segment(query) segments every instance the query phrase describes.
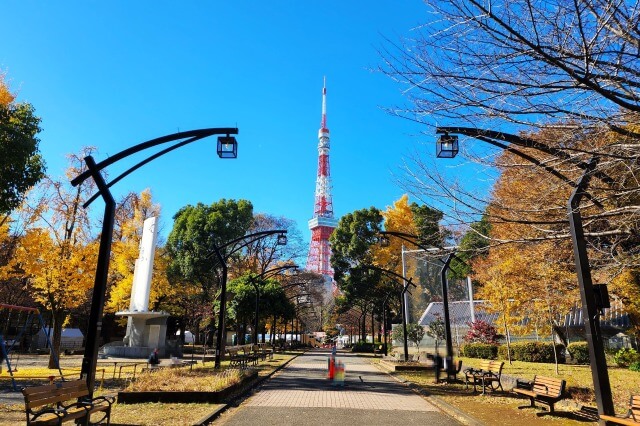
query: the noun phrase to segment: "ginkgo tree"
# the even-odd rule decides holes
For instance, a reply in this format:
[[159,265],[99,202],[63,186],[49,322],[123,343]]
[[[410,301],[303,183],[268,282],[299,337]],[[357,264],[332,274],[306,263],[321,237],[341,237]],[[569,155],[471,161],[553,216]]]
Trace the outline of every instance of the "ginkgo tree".
[[[92,185],[88,182],[73,189],[69,183],[70,178],[82,172],[83,163],[82,159],[92,152],[92,148],[86,148],[78,155],[70,155],[66,177],[58,180],[47,177],[38,188],[32,205],[24,208],[31,210],[39,219],[36,224],[25,233],[15,254],[17,264],[22,274],[29,279],[32,293],[37,302],[50,311],[53,319],[52,345],[55,351],[59,352],[62,327],[70,312],[85,302],[93,285],[94,269],[97,258],[97,244],[91,236],[90,220],[82,204],[91,195]],[[53,353],[49,360],[49,368],[55,368]]]

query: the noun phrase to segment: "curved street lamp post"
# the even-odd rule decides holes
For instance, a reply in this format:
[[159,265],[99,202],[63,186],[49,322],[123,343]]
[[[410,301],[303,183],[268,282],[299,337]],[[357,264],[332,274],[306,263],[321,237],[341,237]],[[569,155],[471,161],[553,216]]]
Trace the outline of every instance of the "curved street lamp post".
[[[437,156],[443,158],[454,158],[458,151],[458,143],[457,136],[448,133],[465,135],[488,143],[513,153],[537,166],[541,167],[574,188],[568,202],[568,214],[574,252],[574,259],[581,298],[585,328],[585,336],[588,344],[592,377],[599,414],[614,415],[614,408],[599,320],[600,310],[596,302],[596,296],[591,276],[581,215],[579,210],[581,198],[586,198],[602,209],[603,205],[586,191],[591,178],[595,177],[611,187],[616,182],[605,173],[595,169],[595,158],[588,162],[575,159],[565,152],[530,139],[495,131],[463,127],[436,127],[436,133],[441,135],[437,142]],[[512,147],[511,145],[534,149],[572,163],[585,171],[577,183],[568,178],[555,169]]]
[[[445,327],[446,355],[446,365],[447,381],[455,378],[453,371],[453,347],[450,323],[450,316],[448,298],[448,292],[447,273],[451,261],[455,256],[455,252],[450,252],[442,263],[442,267],[440,272],[443,309],[443,319]],[[426,252],[442,251],[444,249],[432,247],[427,247],[419,242],[419,236],[411,234],[393,231],[380,232],[380,241],[382,245],[388,245],[388,236],[395,236],[413,245]],[[454,151],[457,153],[457,144]]]
[[[218,327],[216,337],[216,348],[214,368],[220,368],[223,349],[224,349],[225,325],[226,301],[226,296],[227,276],[228,268],[226,262],[228,258],[242,248],[254,242],[272,235],[279,234],[277,242],[278,245],[286,244],[286,238],[283,238],[288,230],[270,230],[268,231],[262,231],[242,236],[228,242],[221,246],[212,243],[214,251],[207,256],[210,257],[215,255],[222,268],[222,276],[220,298],[220,307],[218,321]],[[223,254],[223,250],[228,247],[232,246],[244,240],[242,244],[232,249],[229,253]],[[244,241],[245,239],[251,239],[248,241]]]
[[256,291],[255,304],[254,332],[253,344],[258,344],[258,326],[260,291],[257,281],[271,277],[282,271],[289,269],[297,270],[298,266],[296,265],[283,265],[285,266],[276,267],[261,273],[256,276],[251,275],[249,281],[252,285]]
[[[412,282],[412,278],[407,279],[402,275],[396,273],[396,272],[375,266],[371,265],[363,265],[365,268],[379,271],[379,272],[387,274],[395,282],[402,285],[401,296],[401,312],[403,324],[404,350],[404,361],[408,363],[408,351],[407,328],[407,313],[405,307],[404,301],[406,293],[409,292],[411,286],[416,287],[416,285]],[[402,282],[396,280],[396,278],[402,280]]]
[[[237,158],[237,140],[232,135],[238,134],[238,128],[209,128],[176,133],[144,142],[124,150],[98,163],[90,155],[84,158],[88,169],[71,180],[72,186],[78,186],[91,176],[99,189],[97,193],[84,203],[83,207],[86,208],[101,195],[105,204],[96,269],[84,355],[81,367],[81,379],[86,379],[89,395],[93,394],[98,353],[106,288],[108,277],[116,204],[109,188],[126,176],[151,161],[169,152],[188,144],[213,135],[227,135],[218,137],[217,153],[220,158]],[[106,167],[120,160],[147,149],[166,143],[175,141],[179,142],[148,157],[127,170],[107,184],[101,172]]]

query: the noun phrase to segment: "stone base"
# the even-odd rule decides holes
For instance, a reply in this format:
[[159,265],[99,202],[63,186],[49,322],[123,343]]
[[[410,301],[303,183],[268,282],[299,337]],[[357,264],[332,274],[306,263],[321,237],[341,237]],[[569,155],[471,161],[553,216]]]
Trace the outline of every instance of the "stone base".
[[[140,358],[147,359],[151,353],[155,349],[148,347],[138,347],[116,346],[107,346],[103,348],[104,355],[111,357],[126,358]],[[159,356],[161,357],[165,356],[164,352],[164,348],[159,349]]]

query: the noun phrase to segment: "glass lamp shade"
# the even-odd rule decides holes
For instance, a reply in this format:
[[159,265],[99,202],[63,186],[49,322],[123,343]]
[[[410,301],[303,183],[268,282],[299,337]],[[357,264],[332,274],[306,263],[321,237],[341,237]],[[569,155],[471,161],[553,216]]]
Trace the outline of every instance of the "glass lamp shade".
[[219,136],[217,143],[217,153],[220,158],[237,158],[237,142],[234,136]]
[[277,245],[286,245],[288,240],[287,241],[287,236],[284,234],[279,234],[277,238]]
[[437,154],[436,152],[438,158],[452,158],[456,156],[459,151],[458,139],[458,135],[450,135],[445,133],[444,135],[441,135],[437,141]]

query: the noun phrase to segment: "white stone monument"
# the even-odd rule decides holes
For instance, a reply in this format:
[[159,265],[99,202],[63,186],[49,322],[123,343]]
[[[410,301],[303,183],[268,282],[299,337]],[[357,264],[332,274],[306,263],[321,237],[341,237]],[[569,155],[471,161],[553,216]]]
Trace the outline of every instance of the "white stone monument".
[[169,314],[163,312],[149,311],[148,307],[153,271],[153,266],[157,237],[156,216],[144,220],[142,239],[140,245],[139,257],[136,261],[131,293],[130,307],[128,311],[117,312],[116,315],[128,317],[127,331],[124,340],[124,346],[105,346],[105,354],[113,356],[145,358],[157,347],[162,357],[165,351],[166,325]]

